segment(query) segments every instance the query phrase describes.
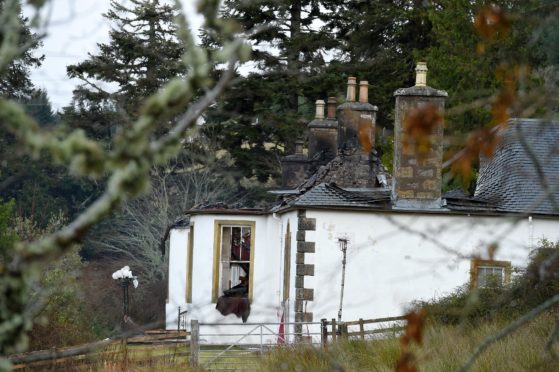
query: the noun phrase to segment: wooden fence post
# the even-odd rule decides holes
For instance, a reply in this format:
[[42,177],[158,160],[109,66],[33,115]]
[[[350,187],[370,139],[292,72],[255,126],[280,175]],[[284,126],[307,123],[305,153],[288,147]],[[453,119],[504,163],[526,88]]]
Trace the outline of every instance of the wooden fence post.
[[360,332],[360,336],[361,340],[363,340],[365,339],[364,328],[364,322],[362,318],[360,318],[359,321]]
[[199,341],[199,325],[198,320],[191,319],[191,328],[190,351],[190,367],[198,367]]
[[331,325],[332,323],[332,339],[334,343],[337,339],[337,331],[336,322],[335,318],[332,318]]
[[348,339],[348,325],[342,322],[339,325],[340,330],[341,338],[345,340]]
[[178,309],[177,326],[178,337],[180,337],[180,329],[181,313],[181,308],[179,305]]
[[321,319],[321,343],[323,348],[326,348],[327,346],[328,332],[328,327],[327,320],[328,319],[325,318]]

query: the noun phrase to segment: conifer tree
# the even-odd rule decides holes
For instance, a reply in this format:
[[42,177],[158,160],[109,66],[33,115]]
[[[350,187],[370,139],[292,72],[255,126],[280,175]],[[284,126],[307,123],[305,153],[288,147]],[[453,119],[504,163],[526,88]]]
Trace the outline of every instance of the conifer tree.
[[[310,0],[271,0],[245,1],[225,0],[223,6],[223,17],[236,20],[245,30],[256,29],[249,39],[254,46],[252,60],[247,66],[250,71],[236,86],[220,99],[217,106],[207,114],[206,133],[217,139],[218,143],[231,152],[238,168],[245,177],[255,176],[261,181],[266,181],[272,175],[277,175],[279,170],[278,157],[291,150],[295,138],[304,134],[306,121],[312,115],[315,99],[326,97],[343,78],[325,74],[329,52],[337,46],[332,34],[321,20],[326,17],[326,1]],[[212,34],[204,33],[203,40],[206,45],[218,45],[219,41],[212,38]]]
[[[31,32],[28,25],[28,18],[21,16],[21,8],[19,3],[14,3],[20,16],[15,20],[19,33],[18,46],[29,46],[6,67],[6,71],[0,80],[0,96],[18,100],[29,98],[33,92],[34,88],[29,75],[32,68],[39,67],[44,57],[35,55],[35,51],[41,44],[36,35]],[[0,28],[0,44],[4,43],[4,31]],[[0,0],[0,14],[2,14],[5,4],[5,0]],[[9,21],[0,19],[3,23]],[[15,22],[12,18],[9,22]]]
[[[184,75],[185,71],[181,59],[184,52],[182,45],[177,41],[175,19],[178,10],[170,5],[159,0],[131,0],[125,4],[112,0],[110,9],[104,16],[112,25],[109,42],[105,44],[98,44],[99,50],[98,54],[90,54],[87,60],[67,67],[69,77],[81,79],[84,83],[74,91],[73,105],[64,109],[64,120],[72,122],[78,120],[84,123],[84,114],[88,134],[98,138],[108,138],[111,133],[111,125],[116,119],[129,121],[138,117],[138,110],[145,98],[153,94],[164,84],[175,77]],[[116,88],[115,90],[101,88],[103,83]]]

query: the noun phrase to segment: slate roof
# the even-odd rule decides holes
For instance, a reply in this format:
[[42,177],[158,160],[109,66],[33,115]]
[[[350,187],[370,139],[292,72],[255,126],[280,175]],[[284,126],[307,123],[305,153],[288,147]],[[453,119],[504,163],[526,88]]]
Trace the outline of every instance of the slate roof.
[[[442,211],[470,212],[475,213],[529,213],[547,215],[559,215],[559,208],[554,208],[549,196],[559,205],[559,124],[532,119],[513,119],[499,133],[501,139],[492,158],[482,160],[475,195],[467,195],[461,190],[454,190],[443,195],[444,203]],[[296,194],[283,195],[283,200],[272,210],[277,211],[292,207],[379,209],[391,210],[390,189],[342,188],[331,182],[330,175],[338,166],[336,160],[324,167],[300,186]],[[537,159],[537,166],[532,159]]]
[[301,195],[289,196],[273,209],[273,211],[278,211],[287,207],[329,207],[333,208],[337,207],[350,208],[371,208],[382,209],[387,207],[390,202],[390,189],[362,189],[354,191],[343,189],[332,183],[320,183]]
[[492,159],[482,159],[476,190],[473,199],[495,205],[496,211],[544,214],[559,214],[559,124],[532,119],[513,119],[499,133],[501,140]]

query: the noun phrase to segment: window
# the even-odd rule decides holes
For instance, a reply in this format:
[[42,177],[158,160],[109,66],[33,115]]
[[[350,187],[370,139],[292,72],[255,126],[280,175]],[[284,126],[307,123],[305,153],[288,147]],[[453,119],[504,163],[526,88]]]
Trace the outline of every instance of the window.
[[510,283],[511,265],[510,261],[502,261],[488,260],[475,259],[471,261],[470,283],[472,288],[490,288],[499,287]]
[[218,297],[224,294],[224,291],[236,291],[241,296],[247,296],[251,301],[252,295],[252,283],[254,234],[255,223],[250,221],[215,221],[214,260],[214,269],[212,295],[212,301],[216,302]]

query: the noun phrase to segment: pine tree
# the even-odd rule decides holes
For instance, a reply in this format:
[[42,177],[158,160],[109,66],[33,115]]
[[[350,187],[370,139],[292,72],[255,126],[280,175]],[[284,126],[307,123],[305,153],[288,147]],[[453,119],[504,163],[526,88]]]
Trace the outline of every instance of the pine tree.
[[[245,30],[253,32],[250,38],[253,45],[252,61],[249,65],[251,72],[245,77],[240,76],[237,84],[222,97],[215,108],[207,114],[206,133],[217,140],[220,145],[231,153],[239,170],[247,177],[255,176],[262,182],[279,173],[278,156],[284,155],[284,148],[289,152],[296,138],[304,133],[306,121],[310,118],[314,109],[314,100],[327,97],[344,78],[340,76],[326,75],[327,55],[336,45],[331,32],[325,27],[318,25],[325,16],[326,1],[312,0],[276,0],[244,1],[226,0],[223,5],[223,16],[238,22]],[[220,40],[214,40],[210,34],[203,34],[203,40],[206,45],[217,45]]]
[[[491,40],[484,40],[476,29],[474,21],[479,12],[491,4],[486,0],[445,0],[437,7],[430,10],[429,17],[433,25],[433,35],[437,43],[428,50],[426,57],[428,63],[430,80],[434,86],[447,90],[449,94],[447,105],[451,108],[470,103],[475,100],[488,98],[497,93],[503,86],[503,80],[499,76],[502,71],[511,72],[517,66],[527,66],[536,71],[544,61],[540,45],[534,38],[538,20],[533,18],[534,12],[539,6],[540,0],[493,1],[490,6],[499,6],[499,14],[503,14],[503,22],[506,30],[502,35]],[[449,134],[465,134],[488,125],[492,120],[489,103],[480,107],[449,117],[445,131]]]
[[[158,0],[129,0],[130,6],[112,0],[110,10],[103,16],[114,25],[110,32],[110,42],[98,45],[100,51],[83,62],[67,67],[69,77],[81,79],[84,83],[74,91],[73,105],[64,109],[64,120],[72,122],[79,120],[86,123],[89,134],[99,138],[110,136],[112,123],[136,118],[143,100],[151,95],[172,78],[186,73],[181,60],[184,50],[177,38],[175,20],[177,9]],[[108,91],[100,88],[101,83],[117,86],[115,91]]]
[[[30,69],[35,68],[40,66],[44,56],[37,56],[33,53],[41,44],[36,35],[32,33],[28,25],[28,19],[22,16],[20,4],[16,2],[20,15],[18,19],[19,37],[18,42],[19,46],[30,45],[26,50],[13,60],[2,74],[0,80],[0,95],[9,98],[19,100],[29,98],[32,93],[34,88],[29,75]],[[4,32],[4,28],[0,28],[0,46],[3,42],[5,37]],[[2,14],[5,4],[5,0],[0,0],[0,14]]]
[[406,0],[367,0],[359,1],[332,3],[330,16],[327,24],[329,28],[335,31],[343,59],[331,65],[330,69],[337,69],[347,75],[357,75],[358,79],[369,81],[369,99],[371,103],[378,106],[377,128],[392,128],[394,103],[393,93],[396,89],[413,85],[416,58],[421,58],[423,51],[432,45],[434,41],[431,36],[431,24],[428,18],[428,6],[421,2]]

